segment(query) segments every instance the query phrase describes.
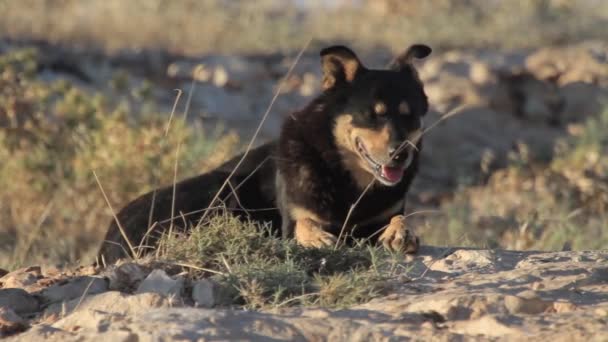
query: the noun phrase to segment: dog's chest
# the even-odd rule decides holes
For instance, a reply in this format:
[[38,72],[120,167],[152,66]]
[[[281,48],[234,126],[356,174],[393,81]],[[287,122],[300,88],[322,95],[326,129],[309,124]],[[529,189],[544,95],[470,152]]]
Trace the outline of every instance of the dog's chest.
[[348,218],[348,224],[358,226],[388,222],[392,216],[400,214],[403,212],[405,197],[405,188],[401,191],[392,188],[391,191],[376,191],[367,193],[359,198],[361,192],[357,192],[359,195],[341,199],[339,206],[340,215],[336,215],[334,219],[342,224]]

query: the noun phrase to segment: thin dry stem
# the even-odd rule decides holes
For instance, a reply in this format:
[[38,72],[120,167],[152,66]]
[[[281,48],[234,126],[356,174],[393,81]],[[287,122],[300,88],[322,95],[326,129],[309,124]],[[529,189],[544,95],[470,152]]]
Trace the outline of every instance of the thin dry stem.
[[[270,113],[273,106],[278,97],[282,92],[283,87],[287,80],[291,75],[298,62],[312,40],[312,38],[310,38],[301,49],[291,66],[280,82],[278,87],[269,105],[255,131],[243,155],[235,166],[211,201],[209,207],[213,206],[219,197],[221,193],[225,188],[230,180],[244,161],[254,144],[256,139],[260,132],[262,127]],[[206,217],[209,211],[206,211],[200,219],[198,223],[200,225]]]
[[335,250],[339,245],[340,240],[345,230],[349,220],[356,207],[362,199],[367,192],[375,182],[374,178],[366,187],[356,201],[351,206],[348,212],[340,232],[338,238],[334,247]]
[[138,255],[132,244],[129,239],[127,234],[119,220],[106,194],[96,173],[93,169],[92,172],[98,185],[107,204],[112,214],[121,234],[123,238],[126,242],[133,257],[133,258],[137,259]]

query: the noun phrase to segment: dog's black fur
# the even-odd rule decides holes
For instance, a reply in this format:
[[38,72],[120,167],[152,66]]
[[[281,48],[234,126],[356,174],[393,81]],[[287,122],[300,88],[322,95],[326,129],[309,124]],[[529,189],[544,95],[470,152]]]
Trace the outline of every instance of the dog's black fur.
[[[428,111],[428,102],[421,83],[411,62],[415,58],[424,58],[432,51],[426,45],[413,45],[393,62],[388,70],[366,69],[351,50],[342,46],[334,46],[321,51],[323,74],[323,92],[306,107],[288,117],[284,123],[278,140],[251,150],[213,206],[224,205],[239,216],[261,222],[271,222],[274,232],[287,238],[294,237],[304,246],[321,246],[334,242],[343,226],[351,207],[371,184],[348,220],[347,231],[356,237],[370,237],[387,224],[391,217],[403,211],[405,195],[417,172],[421,143],[420,134],[422,122],[421,117]],[[173,203],[173,184],[143,195],[131,202],[118,213],[117,217],[132,244],[138,246],[145,237],[149,240],[142,244],[155,246],[158,230],[169,227]],[[211,172],[182,181],[175,185],[174,225],[184,227],[183,218],[195,224],[243,155],[239,155]],[[127,244],[114,219],[99,253],[108,262],[130,254]],[[153,232],[147,235],[150,225],[154,225]]]

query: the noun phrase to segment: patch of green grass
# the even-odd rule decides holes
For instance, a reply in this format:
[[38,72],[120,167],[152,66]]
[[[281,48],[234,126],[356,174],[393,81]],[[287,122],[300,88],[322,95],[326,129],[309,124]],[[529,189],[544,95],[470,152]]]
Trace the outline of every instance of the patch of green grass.
[[403,257],[387,252],[380,247],[363,244],[333,248],[302,248],[292,240],[281,239],[271,234],[267,228],[251,222],[245,222],[230,215],[219,213],[201,225],[195,227],[187,234],[165,235],[161,240],[161,258],[190,266],[194,277],[211,277],[220,287],[224,305],[237,305],[253,309],[280,307],[290,305],[317,305],[333,307],[343,307],[368,301],[381,294],[387,285],[388,279],[406,270],[400,267]]

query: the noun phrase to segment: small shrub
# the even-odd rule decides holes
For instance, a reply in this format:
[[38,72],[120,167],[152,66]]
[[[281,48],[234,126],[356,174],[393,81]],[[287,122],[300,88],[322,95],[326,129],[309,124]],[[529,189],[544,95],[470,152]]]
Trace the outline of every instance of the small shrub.
[[136,101],[129,92],[115,94],[109,98],[103,91],[90,92],[77,87],[64,80],[45,82],[36,79],[38,58],[36,50],[22,50],[0,55],[0,166],[0,267],[13,267],[21,264],[37,262],[52,263],[77,261],[90,256],[102,239],[111,216],[92,174],[92,170],[96,171],[112,203],[117,208],[137,195],[154,187],[172,183],[177,143],[182,143],[178,175],[180,179],[202,172],[215,166],[233,152],[237,143],[236,135],[206,134],[195,125],[174,119],[168,134],[165,133],[169,113],[150,112],[128,104]]
[[192,271],[194,277],[211,277],[221,286],[225,304],[239,305],[253,309],[276,307],[288,305],[318,305],[334,307],[342,307],[367,301],[381,293],[389,277],[395,274],[395,267],[390,266],[400,263],[399,257],[388,253],[377,247],[360,244],[335,248],[310,249],[300,247],[292,240],[284,240],[272,235],[266,227],[261,227],[256,223],[244,221],[227,214],[220,214],[209,218],[207,222],[193,228],[189,234],[165,235],[161,240],[162,258],[170,261],[193,266]]

